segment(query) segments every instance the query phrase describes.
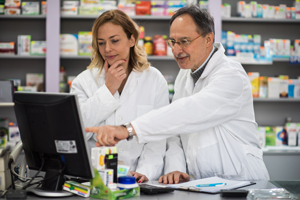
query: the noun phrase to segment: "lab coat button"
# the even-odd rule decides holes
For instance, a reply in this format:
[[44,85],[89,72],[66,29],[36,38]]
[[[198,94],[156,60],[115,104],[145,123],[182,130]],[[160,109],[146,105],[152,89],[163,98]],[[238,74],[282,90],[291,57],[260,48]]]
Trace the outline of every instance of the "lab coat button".
[[120,121],[124,118],[121,117],[118,117],[117,120]]

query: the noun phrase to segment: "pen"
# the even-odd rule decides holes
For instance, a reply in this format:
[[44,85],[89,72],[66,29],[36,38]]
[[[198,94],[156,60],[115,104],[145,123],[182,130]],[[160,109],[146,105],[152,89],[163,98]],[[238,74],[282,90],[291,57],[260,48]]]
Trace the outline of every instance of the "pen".
[[212,183],[208,184],[199,184],[195,186],[197,187],[209,187],[222,186],[227,184],[225,183]]

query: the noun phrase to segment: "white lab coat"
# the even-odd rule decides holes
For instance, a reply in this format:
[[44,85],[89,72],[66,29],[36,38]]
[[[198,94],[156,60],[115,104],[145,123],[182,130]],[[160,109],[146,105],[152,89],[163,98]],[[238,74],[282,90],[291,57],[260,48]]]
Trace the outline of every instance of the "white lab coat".
[[180,70],[175,82],[175,94],[172,104],[163,108],[149,113],[133,121],[132,124],[137,134],[140,143],[163,139],[178,134],[178,137],[172,137],[167,140],[167,151],[165,161],[165,173],[177,170],[185,172],[186,171],[196,179],[204,178],[214,176],[238,180],[258,180],[269,179],[269,175],[262,158],[262,153],[257,136],[257,125],[255,121],[251,85],[248,77],[245,71],[241,65],[225,56],[223,45],[215,43],[215,45],[218,49],[208,63],[202,75],[195,84],[190,74],[192,70]]
[[[90,127],[106,125],[120,125],[129,122],[153,109],[157,109],[169,104],[169,96],[167,83],[163,76],[157,69],[151,67],[142,72],[132,71],[129,76],[121,95],[117,91],[113,96],[105,85],[105,74],[104,69],[98,77],[99,69],[86,70],[77,76],[72,83],[71,93],[77,94],[84,125],[86,127]],[[124,161],[126,165],[130,166],[130,171],[136,171],[145,175],[151,180],[158,179],[162,173],[163,167],[163,161],[166,149],[166,140],[151,142],[144,144],[138,144],[136,139],[129,141],[125,140],[121,141],[116,145],[118,150],[118,160]],[[87,133],[87,137],[90,148],[95,146],[95,135],[92,133]]]

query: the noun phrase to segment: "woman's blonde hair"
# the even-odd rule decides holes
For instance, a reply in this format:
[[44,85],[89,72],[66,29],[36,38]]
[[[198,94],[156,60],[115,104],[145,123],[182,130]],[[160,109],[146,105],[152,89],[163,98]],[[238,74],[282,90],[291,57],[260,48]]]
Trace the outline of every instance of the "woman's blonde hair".
[[123,11],[117,10],[109,10],[100,15],[95,21],[92,30],[92,49],[91,62],[87,69],[96,68],[100,68],[100,74],[104,66],[104,60],[100,53],[98,49],[98,44],[97,40],[99,27],[108,22],[112,23],[112,24],[121,26],[126,34],[128,39],[130,39],[132,34],[135,39],[135,45],[132,47],[130,49],[129,68],[134,69],[138,71],[142,71],[148,68],[150,64],[147,60],[147,55],[144,47],[138,45],[138,42],[140,33],[138,25],[127,15]]

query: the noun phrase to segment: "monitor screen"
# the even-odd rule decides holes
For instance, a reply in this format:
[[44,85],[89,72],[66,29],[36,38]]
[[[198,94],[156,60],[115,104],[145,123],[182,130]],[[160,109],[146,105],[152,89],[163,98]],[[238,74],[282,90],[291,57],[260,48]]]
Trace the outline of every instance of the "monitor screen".
[[[80,177],[87,179],[92,179],[94,175],[90,158],[90,154],[85,136],[85,133],[77,100],[77,96],[73,94],[45,93],[15,92],[14,97],[16,118],[19,126],[20,134],[27,163],[30,169],[41,170],[46,172],[47,179],[51,179],[56,173]],[[43,182],[44,189],[54,190]],[[59,186],[58,190],[63,188]]]

